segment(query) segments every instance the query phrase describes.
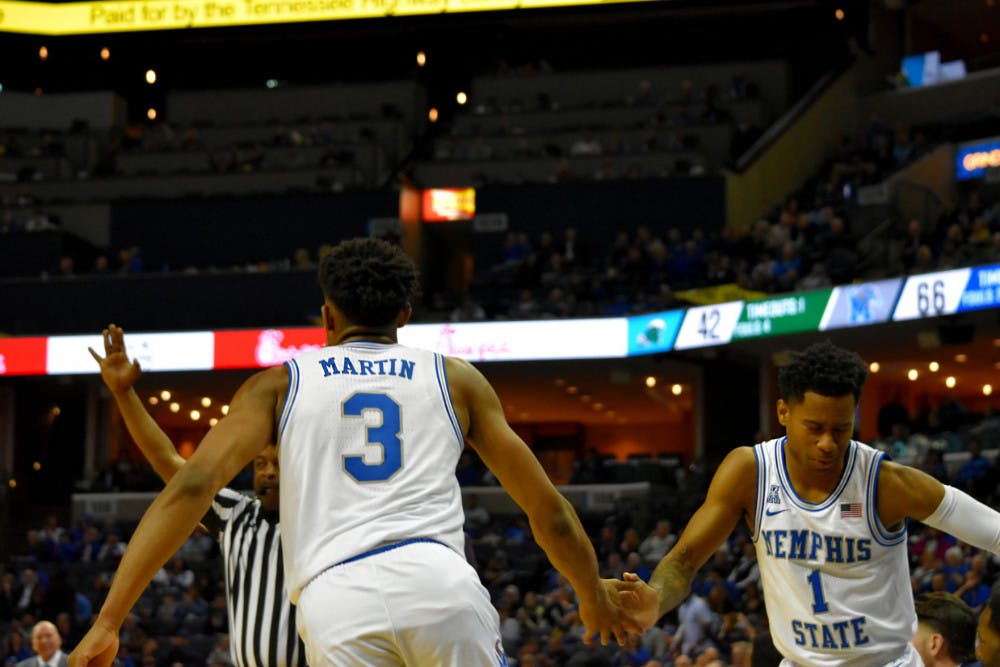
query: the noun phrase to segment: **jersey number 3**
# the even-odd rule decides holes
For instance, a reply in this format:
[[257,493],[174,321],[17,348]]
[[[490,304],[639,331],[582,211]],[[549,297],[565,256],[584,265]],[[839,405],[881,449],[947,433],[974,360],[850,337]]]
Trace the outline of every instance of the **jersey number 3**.
[[346,472],[360,482],[387,481],[402,467],[402,449],[400,437],[400,405],[385,394],[363,393],[356,393],[343,403],[342,412],[345,417],[363,417],[365,411],[377,411],[381,417],[381,423],[376,426],[366,426],[366,445],[382,448],[382,462],[377,464],[366,464],[363,456],[345,456],[343,460]]

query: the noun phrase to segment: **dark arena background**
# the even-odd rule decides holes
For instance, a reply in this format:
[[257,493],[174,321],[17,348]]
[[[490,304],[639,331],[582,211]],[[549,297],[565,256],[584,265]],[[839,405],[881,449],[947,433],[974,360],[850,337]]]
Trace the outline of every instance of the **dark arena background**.
[[[323,343],[315,262],[342,239],[372,235],[398,242],[419,263],[424,289],[400,341],[472,360],[496,387],[509,421],[581,514],[606,576],[652,568],[701,502],[715,466],[733,448],[778,436],[776,371],[794,350],[825,339],[857,351],[871,366],[856,418],[856,437],[997,507],[1000,365],[1000,8],[995,0],[656,0],[616,3],[444,2],[277,0],[28,3],[0,0],[0,532],[0,658],[10,665],[28,655],[24,638],[40,617],[57,622],[68,651],[89,627],[136,522],[162,485],[143,458],[87,351],[110,321],[124,327],[129,351],[145,368],[135,389],[185,458],[224,413],[236,387],[251,373]],[[500,612],[503,641],[512,665],[744,665],[748,642],[767,625],[756,566],[743,525],[695,581],[713,616],[696,642],[675,642],[677,613],[625,648],[602,651],[584,643],[572,596],[533,541],[524,519],[469,448],[457,469],[466,505],[468,553]],[[118,658],[121,665],[230,665],[219,547],[196,533],[142,598]],[[1000,561],[913,522],[908,526],[914,591],[948,589],[980,608]],[[232,488],[250,490],[250,473],[235,478]]]

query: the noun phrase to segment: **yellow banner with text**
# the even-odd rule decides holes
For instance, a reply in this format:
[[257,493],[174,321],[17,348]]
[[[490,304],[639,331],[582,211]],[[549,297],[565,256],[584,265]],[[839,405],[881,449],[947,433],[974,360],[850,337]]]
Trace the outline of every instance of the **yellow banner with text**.
[[395,16],[611,4],[626,2],[646,2],[654,0],[301,0],[115,0],[108,2],[85,2],[53,3],[0,0],[0,31],[44,35],[74,35],[140,31],[324,21]]

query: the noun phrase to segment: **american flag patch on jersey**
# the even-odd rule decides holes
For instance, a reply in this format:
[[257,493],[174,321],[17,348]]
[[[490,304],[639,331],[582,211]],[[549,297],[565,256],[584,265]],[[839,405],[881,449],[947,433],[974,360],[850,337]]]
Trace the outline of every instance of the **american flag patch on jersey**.
[[860,518],[862,515],[862,505],[859,501],[854,503],[842,503],[840,506],[840,518]]

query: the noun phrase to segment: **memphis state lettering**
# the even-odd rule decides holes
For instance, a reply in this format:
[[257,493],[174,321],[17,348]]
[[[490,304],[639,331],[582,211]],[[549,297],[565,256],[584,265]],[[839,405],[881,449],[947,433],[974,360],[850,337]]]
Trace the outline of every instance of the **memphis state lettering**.
[[[767,556],[779,559],[848,564],[869,561],[871,557],[871,540],[837,535],[824,535],[808,530],[783,529],[761,531]],[[830,623],[817,622],[818,619],[802,620],[794,619],[791,625],[796,645],[816,649],[845,649],[868,644],[870,640],[865,631],[866,618],[862,616]],[[814,570],[809,580],[813,587],[813,608],[816,614],[826,613],[828,606],[822,595],[819,571]]]
[[325,377],[338,375],[377,376],[394,376],[409,380],[412,379],[416,361],[395,358],[374,360],[362,359],[353,359],[346,356],[341,359],[333,357],[318,362],[322,369]]
[[865,617],[858,617],[845,621],[834,622],[829,624],[798,620],[792,620],[792,630],[795,636],[795,645],[817,649],[846,649],[867,644],[871,641],[864,631]]
[[761,537],[764,541],[767,555],[778,559],[815,561],[820,560],[831,563],[851,563],[869,561],[871,557],[871,540],[833,535],[824,535],[808,530],[788,530],[783,529],[761,531]]

